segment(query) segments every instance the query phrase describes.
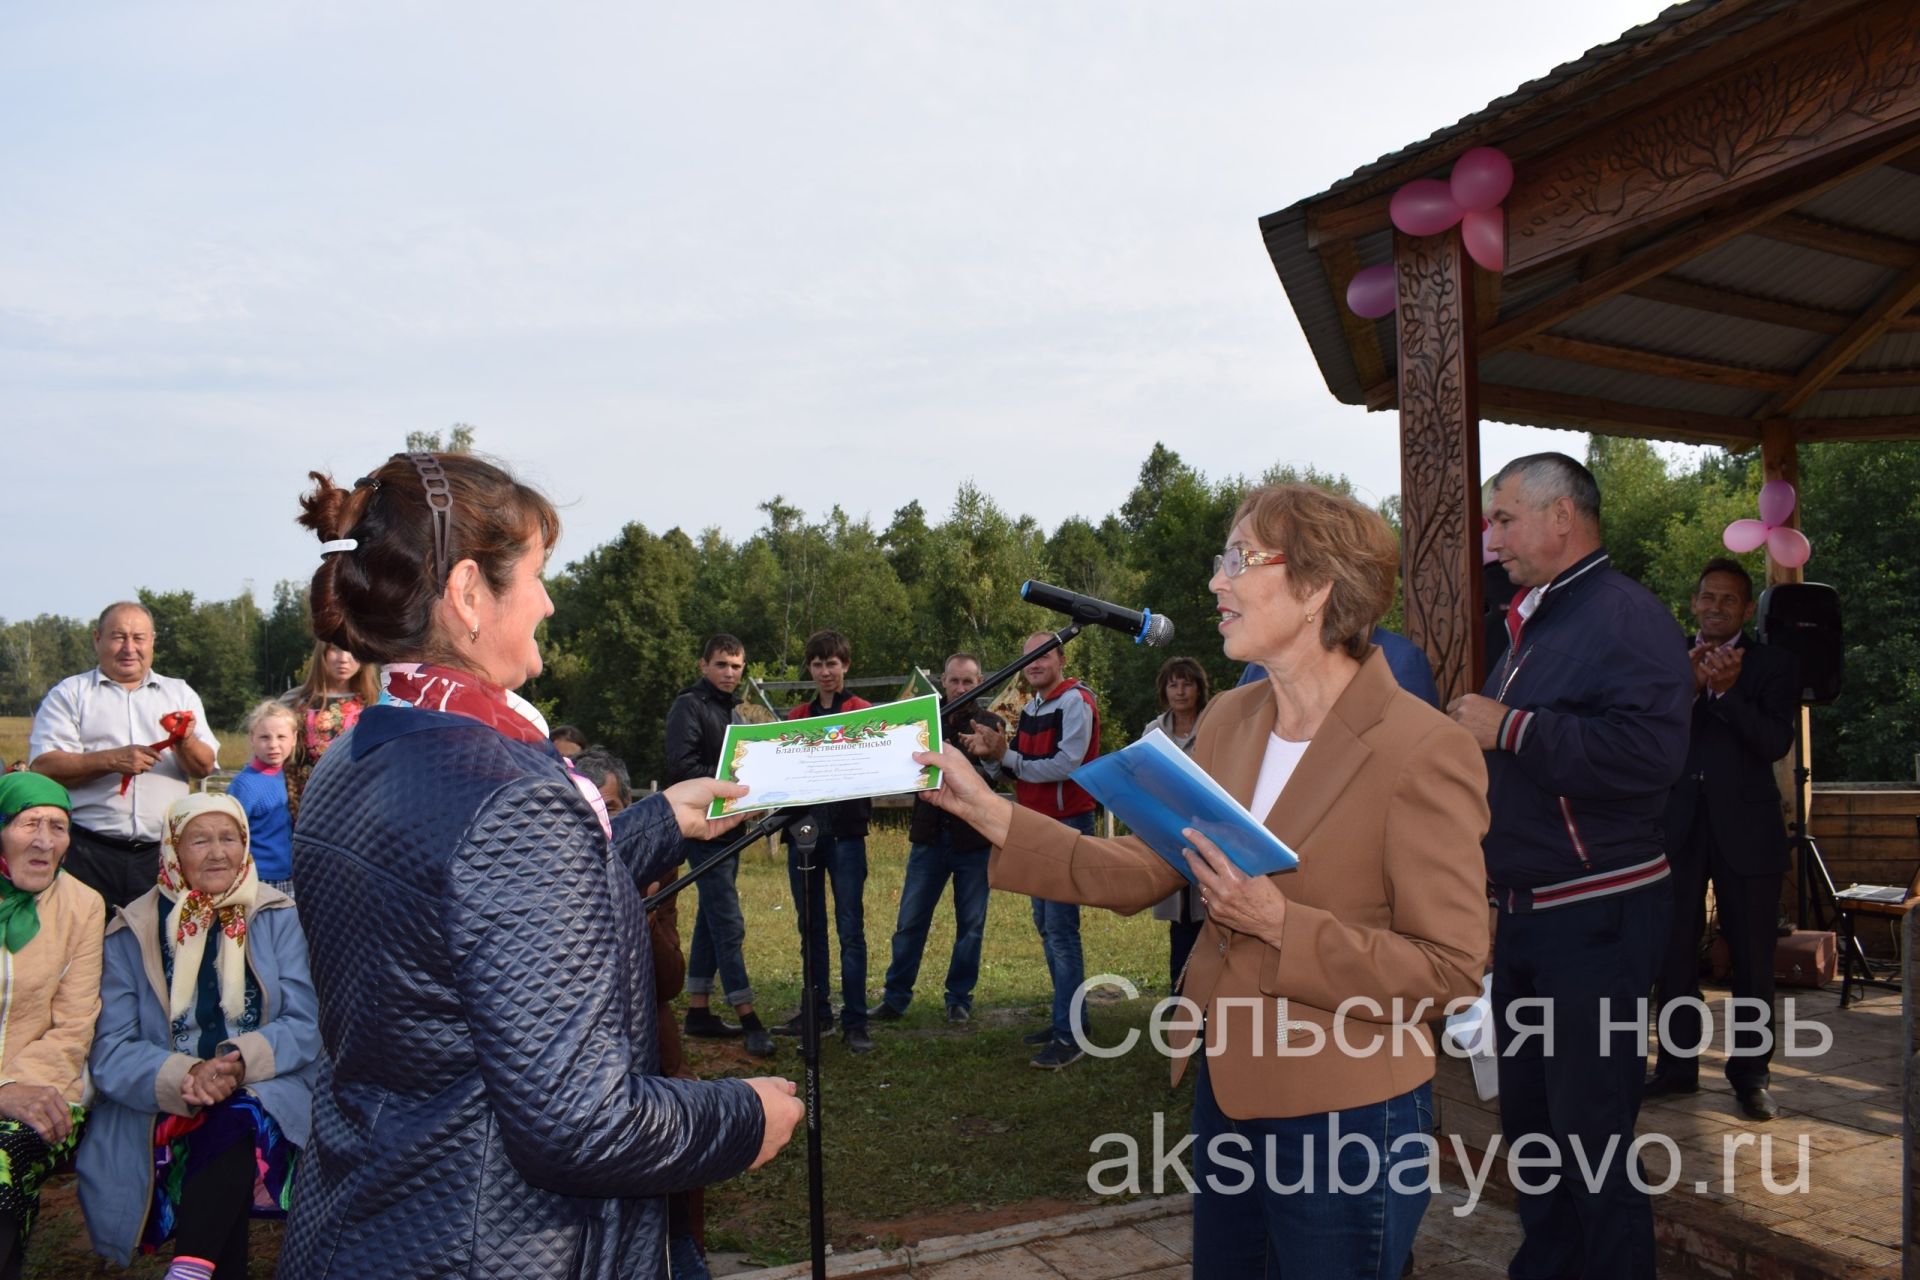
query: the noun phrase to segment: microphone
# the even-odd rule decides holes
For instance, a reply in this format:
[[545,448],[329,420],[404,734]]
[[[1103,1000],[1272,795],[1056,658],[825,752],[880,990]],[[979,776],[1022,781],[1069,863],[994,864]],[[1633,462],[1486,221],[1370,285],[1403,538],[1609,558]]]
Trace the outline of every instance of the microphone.
[[1164,646],[1170,643],[1174,629],[1170,620],[1147,609],[1135,611],[1038,581],[1030,580],[1023,583],[1020,595],[1027,602],[1065,614],[1083,624],[1099,624],[1132,635],[1137,645]]

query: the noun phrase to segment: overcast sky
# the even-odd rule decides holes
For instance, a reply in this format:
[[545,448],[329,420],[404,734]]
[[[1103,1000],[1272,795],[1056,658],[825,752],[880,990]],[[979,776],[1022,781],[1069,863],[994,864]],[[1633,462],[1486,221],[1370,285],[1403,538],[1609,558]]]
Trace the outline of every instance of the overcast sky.
[[[11,554],[0,580],[0,617],[88,613],[141,585],[223,598],[312,572],[316,544],[291,519],[308,468],[359,476],[418,430],[475,423],[480,443],[565,504],[564,562],[634,521],[747,536],[776,492],[817,514],[836,503],[879,522],[914,497],[937,519],[969,476],[1009,509],[1055,523],[1115,508],[1156,439],[1212,475],[1292,462],[1350,474],[1372,497],[1398,491],[1395,418],[1339,405],[1326,390],[1259,240],[1256,221],[1660,12],[1656,0],[1248,3],[760,4],[248,3],[10,4],[0,15],[0,394]],[[1487,426],[1487,469],[1528,448],[1583,446],[1582,436]]]

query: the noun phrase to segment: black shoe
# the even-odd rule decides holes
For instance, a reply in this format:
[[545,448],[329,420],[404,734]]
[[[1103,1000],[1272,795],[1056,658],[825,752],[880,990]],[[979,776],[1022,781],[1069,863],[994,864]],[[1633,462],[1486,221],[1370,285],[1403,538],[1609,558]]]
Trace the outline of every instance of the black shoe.
[[775,1056],[778,1050],[771,1033],[763,1026],[746,1029],[743,1045],[745,1052],[751,1056],[763,1058]]
[[743,1033],[741,1027],[725,1023],[707,1007],[689,1008],[684,1026],[686,1036],[698,1038],[724,1039],[740,1037]]
[[1025,1034],[1022,1038],[1022,1044],[1034,1046],[1044,1046],[1053,1042],[1054,1038],[1052,1029],[1050,1025],[1039,1030]]
[[972,1021],[970,1010],[965,1006],[955,1004],[946,1006],[946,1021],[951,1024],[963,1024]]
[[1084,1054],[1078,1044],[1072,1041],[1052,1040],[1041,1052],[1032,1059],[1030,1065],[1041,1069],[1058,1070],[1079,1060]]
[[1650,1101],[1665,1097],[1692,1094],[1698,1092],[1698,1080],[1655,1072],[1644,1082],[1642,1090],[1642,1101]]
[[872,1051],[875,1046],[867,1031],[866,1026],[847,1027],[842,1033],[844,1042],[849,1051],[855,1054],[863,1054]]
[[1778,1107],[1768,1088],[1763,1086],[1736,1089],[1738,1100],[1741,1110],[1747,1117],[1759,1121],[1770,1121],[1778,1116]]
[[[803,1033],[803,1015],[797,1014],[787,1021],[776,1024],[772,1029],[772,1034],[785,1037],[800,1037]],[[822,1020],[822,1026],[830,1029],[830,1020]]]
[[871,1021],[894,1022],[905,1019],[905,1012],[883,1002],[880,1006],[873,1009],[869,1014]]

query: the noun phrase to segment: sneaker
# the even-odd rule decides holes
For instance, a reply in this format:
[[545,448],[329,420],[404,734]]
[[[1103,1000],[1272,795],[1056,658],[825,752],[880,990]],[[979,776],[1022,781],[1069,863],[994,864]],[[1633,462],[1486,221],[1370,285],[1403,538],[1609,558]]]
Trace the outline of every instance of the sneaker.
[[746,1030],[743,1042],[743,1048],[748,1055],[761,1058],[771,1057],[777,1055],[777,1047],[771,1033],[765,1027],[753,1027]]
[[1031,1046],[1044,1046],[1053,1042],[1055,1038],[1050,1024],[1038,1030],[1022,1035],[1022,1043]]
[[1078,1044],[1070,1041],[1053,1040],[1038,1054],[1031,1061],[1031,1065],[1037,1068],[1049,1070],[1059,1070],[1085,1056]]
[[869,1015],[871,1020],[885,1022],[895,1022],[905,1019],[905,1012],[883,1002],[880,1006],[873,1009]]
[[867,1031],[866,1026],[850,1026],[843,1031],[843,1039],[849,1051],[855,1054],[863,1054],[872,1051],[875,1046]]
[[967,1007],[955,1004],[947,1006],[946,1013],[946,1021],[951,1024],[963,1024],[971,1021],[971,1014]]
[[741,1027],[726,1023],[705,1006],[688,1009],[684,1025],[686,1036],[697,1038],[723,1039],[740,1037],[743,1033]]
[[[773,1035],[787,1037],[800,1037],[803,1033],[803,1015],[797,1014],[788,1020],[774,1025],[771,1030]],[[830,1028],[830,1019],[823,1019],[821,1023],[823,1028]]]

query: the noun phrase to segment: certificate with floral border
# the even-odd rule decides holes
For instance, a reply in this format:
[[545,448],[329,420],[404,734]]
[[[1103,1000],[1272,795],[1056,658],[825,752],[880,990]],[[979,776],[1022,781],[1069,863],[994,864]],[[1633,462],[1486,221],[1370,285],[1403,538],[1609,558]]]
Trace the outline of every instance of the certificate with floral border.
[[721,748],[717,778],[746,784],[751,790],[745,798],[714,800],[709,817],[936,789],[940,784],[940,769],[914,762],[912,753],[940,751],[939,698],[928,695],[832,715],[760,724],[729,725]]

